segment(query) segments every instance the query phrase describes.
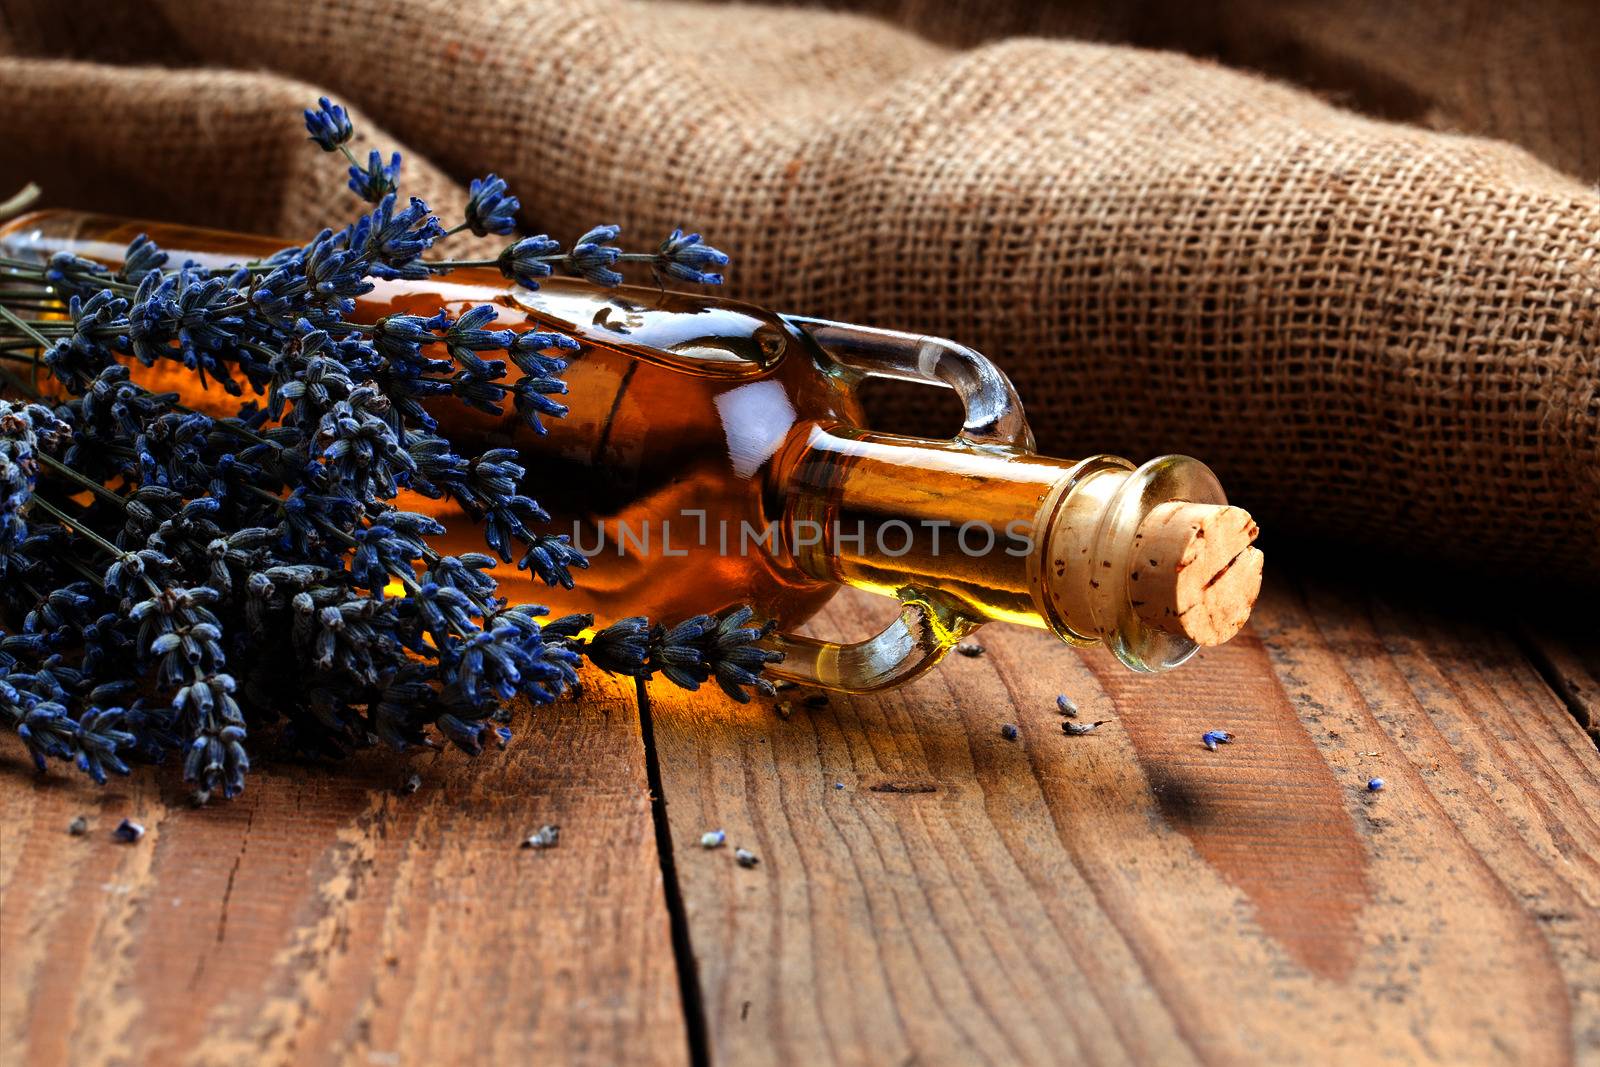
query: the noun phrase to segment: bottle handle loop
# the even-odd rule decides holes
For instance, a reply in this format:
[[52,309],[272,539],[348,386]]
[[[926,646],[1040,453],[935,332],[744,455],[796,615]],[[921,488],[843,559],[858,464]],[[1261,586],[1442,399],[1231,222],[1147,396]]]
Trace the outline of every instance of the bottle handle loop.
[[[877,377],[918,382],[955,389],[963,404],[966,415],[958,439],[979,447],[1034,449],[1034,441],[1014,388],[1004,373],[980,353],[947,339],[798,316],[782,316],[785,322],[808,335],[832,363],[831,372],[855,378]],[[869,692],[895,686],[931,668],[958,642],[986,621],[963,614],[956,605],[939,594],[908,587],[897,591],[902,606],[899,616],[874,637],[845,644],[786,633],[771,634],[763,644],[785,654],[784,660],[767,668],[772,677],[848,692]]]
[[857,377],[875,377],[918,382],[955,389],[963,404],[966,416],[959,438],[973,444],[1034,450],[1034,440],[1015,389],[1006,375],[987,358],[971,348],[943,338],[804,317],[785,315],[782,320],[810,336],[839,370]]
[[840,691],[863,693],[893,687],[914,677],[936,664],[956,643],[983,623],[961,614],[942,599],[920,596],[902,589],[900,615],[875,636],[861,641],[843,643],[784,633],[772,634],[761,643],[784,654],[785,659],[766,668],[768,676]]

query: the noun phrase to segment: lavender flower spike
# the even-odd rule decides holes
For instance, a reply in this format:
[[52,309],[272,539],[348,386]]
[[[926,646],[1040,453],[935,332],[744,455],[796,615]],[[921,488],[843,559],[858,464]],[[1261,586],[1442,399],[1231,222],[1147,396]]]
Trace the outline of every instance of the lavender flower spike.
[[366,168],[353,164],[349,168],[349,188],[365,201],[376,204],[397,190],[399,174],[402,162],[400,153],[394,152],[388,165],[383,163],[382,155],[376,148],[370,151]]
[[704,243],[699,233],[684,234],[681,229],[674,229],[659,248],[653,266],[657,273],[692,284],[721,285],[724,275],[707,269],[726,266],[730,260],[726,254]]
[[621,256],[621,250],[611,244],[620,234],[620,228],[614,225],[605,225],[593,228],[581,237],[566,258],[567,270],[597,285],[610,288],[622,283],[624,277],[613,268]]
[[331,152],[348,143],[353,135],[353,128],[344,108],[334,104],[326,97],[320,97],[317,109],[307,109],[304,113],[305,123],[311,139],[325,151]]
[[483,178],[472,180],[469,189],[469,198],[466,208],[466,225],[472,233],[479,237],[495,234],[501,235],[508,234],[515,228],[515,215],[520,209],[520,203],[517,198],[508,194],[506,182],[492,173]]

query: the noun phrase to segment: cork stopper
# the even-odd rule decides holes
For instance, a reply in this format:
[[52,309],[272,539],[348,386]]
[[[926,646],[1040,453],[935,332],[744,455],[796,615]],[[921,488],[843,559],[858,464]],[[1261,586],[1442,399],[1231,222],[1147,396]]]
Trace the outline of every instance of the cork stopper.
[[1148,625],[1183,636],[1202,646],[1220,645],[1234,636],[1246,623],[1259,592],[1264,554],[1252,545],[1259,531],[1248,512],[1233,506],[1175,501],[1156,506],[1139,526],[1129,576],[1130,603]]
[[1096,456],[1079,461],[1042,502],[1034,526],[1047,531],[1030,563],[1030,580],[1039,615],[1056,635],[1071,644],[1101,644],[1132,670],[1151,673],[1172,669],[1203,646],[1225,643],[1245,625],[1259,590],[1263,557],[1252,545],[1258,530],[1247,512],[1229,505],[1212,471],[1190,457],[1171,455],[1155,458],[1138,467],[1115,456]]

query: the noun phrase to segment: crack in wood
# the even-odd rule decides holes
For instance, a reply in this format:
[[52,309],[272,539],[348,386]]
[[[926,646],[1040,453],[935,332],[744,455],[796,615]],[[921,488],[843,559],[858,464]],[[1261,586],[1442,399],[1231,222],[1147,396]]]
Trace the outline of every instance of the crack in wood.
[[666,807],[668,802],[663,786],[647,684],[642,678],[635,682],[642,745],[651,798],[651,810],[666,906],[671,930],[671,940],[678,978],[688,1046],[689,1061],[692,1067],[709,1067],[711,1060],[705,1007],[682,890],[678,877]]

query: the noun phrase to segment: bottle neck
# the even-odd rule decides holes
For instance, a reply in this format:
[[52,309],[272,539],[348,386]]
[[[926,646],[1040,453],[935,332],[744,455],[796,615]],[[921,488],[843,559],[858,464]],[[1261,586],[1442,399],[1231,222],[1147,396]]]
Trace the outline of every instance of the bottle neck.
[[[1139,467],[1113,456],[1061,461],[1020,450],[904,437],[840,426],[818,426],[797,443],[786,480],[788,529],[798,565],[810,576],[910,601],[934,602],[973,622],[1004,621],[1046,629],[1071,644],[1104,644],[1134,670],[1165,670],[1194,652],[1196,632],[1209,644],[1225,640],[1242,625],[1259,580],[1260,554],[1249,547],[1256,533],[1247,513],[1226,506],[1211,471],[1188,457],[1166,456]],[[1238,583],[1239,595],[1224,597],[1213,620],[1200,617],[1213,609],[1212,599],[1178,583],[1197,581],[1219,595]],[[1198,556],[1208,531],[1223,558]]]
[[932,441],[837,426],[813,428],[790,475],[788,525],[798,564],[809,576],[904,599],[907,595],[940,596],[958,605],[961,613],[975,619],[1048,627],[1035,597],[1030,572],[1037,567],[1036,521],[1042,504],[1073,464],[1027,453],[979,448],[957,441]]

